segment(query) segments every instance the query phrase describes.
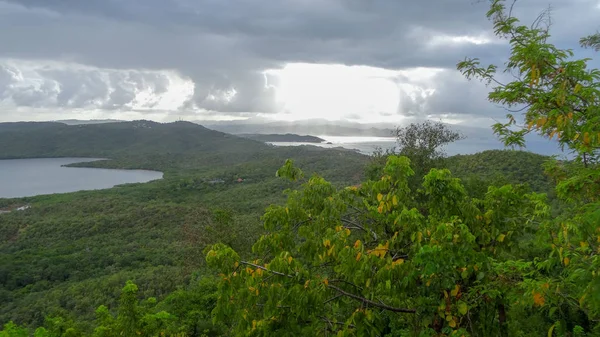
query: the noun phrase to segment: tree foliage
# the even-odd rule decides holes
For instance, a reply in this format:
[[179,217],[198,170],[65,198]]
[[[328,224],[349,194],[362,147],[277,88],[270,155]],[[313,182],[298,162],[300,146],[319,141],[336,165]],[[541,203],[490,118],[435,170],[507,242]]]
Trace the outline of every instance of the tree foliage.
[[446,156],[443,150],[443,146],[465,138],[458,132],[453,130],[445,124],[440,122],[434,122],[429,120],[421,123],[412,123],[405,127],[396,129],[396,138],[399,149],[399,154],[410,159],[414,166],[428,170],[435,161]]
[[[409,182],[414,173],[410,159],[404,156],[389,156],[380,176],[360,185],[338,190],[320,176],[313,176],[298,190],[290,191],[286,205],[270,207],[263,218],[266,233],[253,245],[254,259],[244,259],[225,244],[216,244],[207,254],[207,262],[222,272],[214,321],[229,323],[235,335],[312,335],[431,336],[435,335],[512,336],[540,335],[557,336],[600,335],[600,203],[600,172],[597,161],[600,136],[598,70],[587,68],[587,60],[573,60],[574,52],[560,49],[548,42],[549,30],[536,23],[531,27],[520,25],[501,0],[495,0],[488,13],[499,36],[508,38],[511,44],[511,56],[505,67],[517,79],[504,85],[496,75],[497,66],[481,67],[477,59],[466,59],[457,66],[469,78],[479,78],[494,86],[489,96],[490,101],[523,110],[524,126],[519,128],[515,115],[508,114],[508,123],[495,125],[494,130],[507,145],[525,146],[525,134],[533,132],[552,138],[578,155],[574,162],[549,161],[546,170],[555,183],[561,207],[551,211],[544,194],[529,193],[525,187],[517,185],[490,186],[481,199],[469,196],[461,182],[445,169],[430,169],[419,186],[426,198],[416,198]],[[583,40],[585,45],[594,45],[592,40]]]
[[[528,257],[519,250],[521,237],[532,230],[538,220],[548,214],[543,195],[528,192],[522,187],[509,185],[490,189],[483,200],[474,200],[467,195],[461,183],[446,170],[432,169],[425,178],[422,186],[428,198],[426,212],[418,211],[407,181],[413,173],[407,157],[390,156],[380,180],[366,182],[361,186],[337,190],[319,176],[310,177],[301,190],[290,191],[286,205],[271,207],[262,218],[267,233],[252,246],[257,259],[244,260],[230,248],[221,244],[215,245],[207,254],[208,264],[220,268],[222,275],[215,317],[216,321],[233,324],[235,334],[263,336],[274,335],[419,335],[480,333],[487,335],[504,328],[505,321],[492,326],[473,326],[470,322],[483,320],[486,313],[526,295],[526,291],[518,286],[518,273],[530,264],[515,259]],[[532,297],[521,303],[521,308],[532,308],[536,303]]]
[[[549,327],[549,335],[574,330],[576,322],[581,323],[586,331],[598,333],[600,318],[600,276],[597,272],[600,262],[597,254],[600,250],[600,202],[600,169],[598,161],[600,141],[600,70],[589,67],[588,59],[576,59],[573,51],[559,48],[547,41],[550,36],[549,27],[536,24],[530,26],[522,25],[512,14],[512,6],[507,8],[503,1],[494,0],[487,16],[493,20],[496,34],[509,40],[511,48],[511,55],[504,70],[514,76],[511,82],[503,84],[496,74],[497,66],[481,67],[477,59],[467,59],[457,65],[467,78],[478,78],[494,86],[489,95],[490,101],[504,105],[508,108],[521,112],[524,125],[520,126],[512,112],[506,116],[509,122],[496,124],[493,129],[507,145],[525,146],[524,136],[531,131],[558,141],[560,145],[576,154],[576,162],[549,161],[546,165],[547,171],[556,184],[556,193],[562,203],[561,214],[551,221],[544,222],[540,227],[539,234],[545,253],[534,261],[535,270],[538,276],[528,282],[544,282],[548,290],[537,298],[540,306],[555,323]],[[598,49],[598,33],[581,39],[582,46]]]
[[366,168],[366,174],[368,179],[378,179],[382,172],[384,166],[389,155],[395,154],[407,157],[411,160],[415,173],[411,178],[411,187],[415,188],[420,185],[424,175],[432,168],[443,166],[442,161],[445,157],[444,146],[459,140],[464,139],[463,135],[441,122],[426,121],[419,123],[412,123],[404,127],[398,127],[395,131],[397,144],[398,148],[388,149],[384,151],[381,149],[376,150],[371,157],[371,161]]
[[[522,113],[524,125],[518,125],[517,119],[512,113],[507,115],[508,120],[506,124],[499,123],[494,125],[494,130],[507,145],[525,146],[524,136],[531,132],[536,132],[551,139],[557,139],[560,145],[573,151],[585,164],[598,161],[600,138],[600,70],[587,67],[588,59],[574,59],[574,51],[567,49],[561,49],[548,42],[550,35],[549,28],[538,24],[531,27],[520,24],[519,20],[512,16],[512,5],[508,10],[502,0],[495,0],[487,14],[494,23],[495,34],[508,40],[511,47],[511,55],[502,72],[514,75],[513,81],[504,84],[496,74],[499,67],[492,65],[481,67],[478,58],[466,59],[458,64],[458,68],[468,79],[477,78],[494,86],[489,95],[490,101]],[[583,46],[597,46],[597,34],[581,40]]]

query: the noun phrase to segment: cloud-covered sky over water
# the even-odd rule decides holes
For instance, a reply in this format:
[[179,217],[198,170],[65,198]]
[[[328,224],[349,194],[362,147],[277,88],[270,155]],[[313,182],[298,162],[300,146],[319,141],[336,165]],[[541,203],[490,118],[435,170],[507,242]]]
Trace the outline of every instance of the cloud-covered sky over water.
[[[502,63],[508,52],[506,43],[492,36],[492,24],[486,18],[487,0],[273,0],[0,0],[0,121],[71,119],[97,119],[222,120],[255,117],[289,120],[320,118],[366,122],[387,122],[397,124],[408,118],[432,118],[454,123],[489,124],[491,118],[501,118],[505,111],[486,102],[487,89],[483,84],[465,81],[455,69],[456,62],[467,56],[479,57],[485,62]],[[563,47],[572,48],[586,56],[595,56],[578,48],[577,39],[600,29],[600,2],[596,0],[518,0],[515,13],[529,24],[544,8],[552,7],[553,41]]]

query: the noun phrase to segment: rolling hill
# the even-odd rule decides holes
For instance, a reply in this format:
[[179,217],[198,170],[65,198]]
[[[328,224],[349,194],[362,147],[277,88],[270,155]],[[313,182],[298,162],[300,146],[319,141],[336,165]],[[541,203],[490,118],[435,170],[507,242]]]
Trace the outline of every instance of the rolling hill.
[[177,122],[164,124],[143,120],[138,121],[115,123],[76,125],[68,125],[60,123],[0,123],[0,158],[62,157],[67,156],[92,157],[115,157],[131,155],[158,154],[190,154],[207,153],[240,154],[264,150],[267,146],[259,142],[241,138],[221,132],[211,130],[197,124],[186,122]]

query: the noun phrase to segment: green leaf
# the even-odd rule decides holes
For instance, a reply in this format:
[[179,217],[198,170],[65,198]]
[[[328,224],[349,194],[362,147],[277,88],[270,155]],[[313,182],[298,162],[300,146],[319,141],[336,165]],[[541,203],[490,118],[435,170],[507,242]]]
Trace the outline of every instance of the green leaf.
[[466,303],[462,301],[459,301],[457,307],[458,307],[458,311],[461,315],[465,315],[468,311],[468,307]]

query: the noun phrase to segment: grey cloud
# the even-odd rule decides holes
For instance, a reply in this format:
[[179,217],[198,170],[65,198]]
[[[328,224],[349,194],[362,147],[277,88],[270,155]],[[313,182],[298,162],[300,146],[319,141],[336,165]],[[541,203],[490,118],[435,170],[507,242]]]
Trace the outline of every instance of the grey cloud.
[[[33,105],[53,104],[59,107],[91,106],[111,110],[132,106],[139,90],[149,90],[157,95],[164,94],[170,85],[168,79],[143,69],[173,69],[195,82],[195,93],[180,109],[212,110],[228,114],[269,113],[279,111],[273,88],[266,87],[261,70],[280,67],[289,62],[338,63],[400,69],[418,66],[451,68],[466,55],[479,57],[486,61],[498,63],[506,56],[508,46],[500,44],[475,45],[471,44],[427,46],[428,38],[440,33],[455,35],[476,35],[490,31],[492,24],[485,19],[486,2],[474,0],[434,0],[412,1],[384,0],[287,0],[267,2],[262,0],[155,0],[133,1],[109,0],[0,0],[0,57],[33,60],[53,60],[119,70],[109,74],[51,70],[38,72],[48,82],[9,92],[15,103]],[[419,115],[444,112],[482,114],[486,92],[475,84],[468,84],[448,75],[439,79],[436,93],[428,99],[402,100],[399,112]],[[596,3],[592,0],[554,0],[555,40],[570,46],[578,41],[579,36],[598,29]],[[549,4],[547,0],[523,0],[518,2],[515,13],[530,21]],[[8,95],[7,85],[8,75],[0,70],[0,95]],[[572,25],[570,17],[579,16],[577,25]],[[156,102],[148,101],[145,106],[152,108]]]
[[[153,109],[163,103],[166,95],[175,95],[174,99],[167,103],[171,104],[170,108],[174,110],[181,108],[186,100],[192,96],[193,90],[193,83],[189,80],[171,72],[145,71],[130,70],[126,71],[100,69],[86,67],[70,68],[61,63],[53,63],[41,64],[26,62],[0,60],[0,103],[21,106],[48,108],[56,108],[119,109],[123,110],[142,109]],[[174,87],[172,81],[179,81],[180,87]]]

